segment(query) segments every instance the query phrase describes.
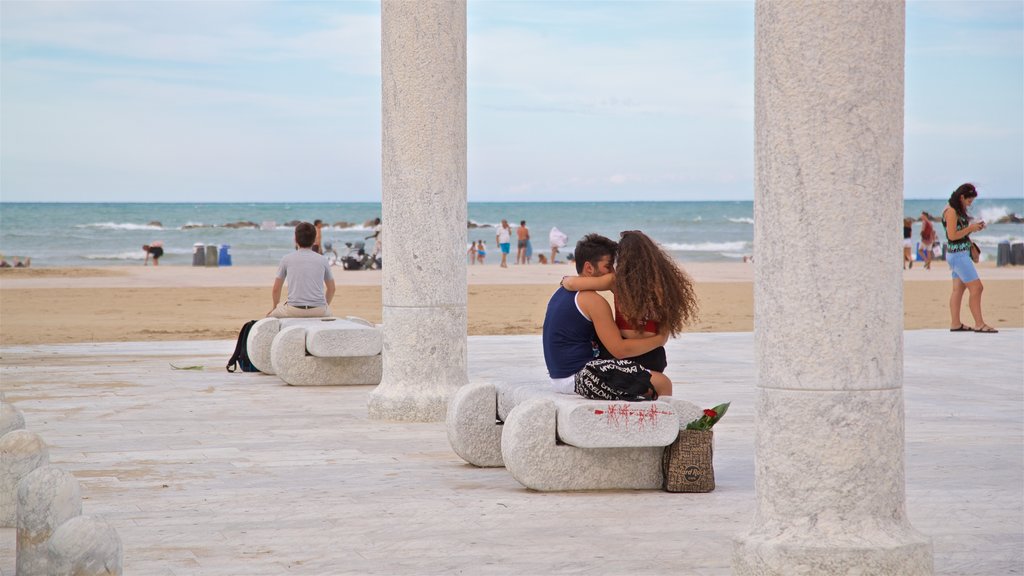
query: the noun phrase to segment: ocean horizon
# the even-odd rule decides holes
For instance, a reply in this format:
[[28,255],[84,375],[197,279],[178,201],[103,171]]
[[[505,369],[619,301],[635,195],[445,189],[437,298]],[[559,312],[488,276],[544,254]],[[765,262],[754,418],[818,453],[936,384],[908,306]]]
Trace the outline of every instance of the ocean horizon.
[[[324,237],[343,255],[346,242],[362,241],[373,232],[369,222],[382,214],[380,202],[201,202],[159,203],[89,202],[0,202],[0,252],[6,259],[32,257],[32,267],[81,267],[139,265],[146,258],[140,246],[161,240],[166,251],[160,265],[191,265],[195,244],[229,246],[233,265],[275,265],[292,247],[292,221],[324,220]],[[568,235],[570,248],[584,234],[596,232],[616,239],[622,230],[642,229],[681,262],[736,262],[753,253],[753,201],[721,201],[515,202],[468,202],[467,241],[485,240],[488,248],[487,264],[497,263],[494,229],[504,217],[514,229],[524,219],[531,233],[535,254],[549,252],[548,235],[553,226]],[[1024,198],[980,198],[972,205],[972,215],[991,224],[983,233],[972,235],[987,258],[994,258],[998,243],[1024,241],[1024,224],[1009,221],[1009,217],[1024,215]],[[937,217],[947,199],[904,199],[904,214],[916,218],[923,209]],[[914,240],[918,238],[920,224],[915,221]]]

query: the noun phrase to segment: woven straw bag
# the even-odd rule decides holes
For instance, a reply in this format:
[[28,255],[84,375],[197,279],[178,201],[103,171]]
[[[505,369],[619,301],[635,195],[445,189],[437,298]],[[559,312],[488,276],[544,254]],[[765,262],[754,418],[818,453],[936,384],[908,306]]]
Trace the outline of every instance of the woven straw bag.
[[664,475],[663,488],[669,492],[709,492],[715,489],[713,462],[713,430],[693,430],[681,429],[677,439],[670,445],[666,447],[663,458],[663,471]]

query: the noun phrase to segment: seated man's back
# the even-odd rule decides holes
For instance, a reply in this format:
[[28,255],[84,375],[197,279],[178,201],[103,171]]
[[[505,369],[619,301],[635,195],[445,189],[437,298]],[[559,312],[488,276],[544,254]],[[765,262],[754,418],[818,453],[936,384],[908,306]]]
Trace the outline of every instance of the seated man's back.
[[[272,292],[273,307],[268,316],[277,317],[322,317],[331,315],[329,305],[333,298],[335,290],[335,284],[329,263],[326,258],[312,250],[313,243],[316,237],[316,230],[311,223],[303,222],[296,227],[295,238],[297,250],[284,256],[280,263]],[[282,287],[286,280],[288,287],[288,301],[279,304]]]

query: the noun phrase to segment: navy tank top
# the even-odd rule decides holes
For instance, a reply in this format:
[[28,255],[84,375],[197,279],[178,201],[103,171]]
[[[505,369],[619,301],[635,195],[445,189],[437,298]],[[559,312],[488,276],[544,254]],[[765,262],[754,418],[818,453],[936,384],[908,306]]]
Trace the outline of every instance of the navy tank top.
[[549,301],[543,326],[543,349],[546,364],[550,378],[563,378],[574,375],[590,361],[597,357],[598,352],[596,332],[591,321],[578,310],[575,300],[577,292],[572,292],[559,287]]

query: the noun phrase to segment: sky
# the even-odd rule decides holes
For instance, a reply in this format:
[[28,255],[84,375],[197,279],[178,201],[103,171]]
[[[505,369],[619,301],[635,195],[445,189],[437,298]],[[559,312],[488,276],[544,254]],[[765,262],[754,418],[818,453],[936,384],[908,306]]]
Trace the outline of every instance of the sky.
[[[0,2],[0,201],[195,202],[378,202],[381,197],[380,7],[379,2],[119,1],[4,1]],[[485,201],[753,200],[754,2],[516,2],[468,1],[468,200]],[[904,197],[942,198],[963,181],[975,182],[985,197],[1024,196],[1024,1],[911,1],[907,3]]]

